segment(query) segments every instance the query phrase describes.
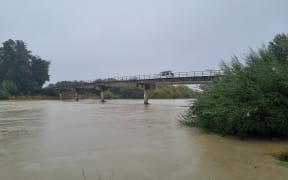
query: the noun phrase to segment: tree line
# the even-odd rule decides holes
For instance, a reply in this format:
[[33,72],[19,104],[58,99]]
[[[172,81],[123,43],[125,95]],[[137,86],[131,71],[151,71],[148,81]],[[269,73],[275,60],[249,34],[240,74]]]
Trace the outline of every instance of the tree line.
[[44,83],[50,79],[48,74],[50,62],[42,59],[38,56],[33,55],[27,48],[26,44],[20,40],[15,41],[10,39],[4,42],[2,47],[0,47],[0,99],[8,99],[10,95],[34,95],[40,93]]

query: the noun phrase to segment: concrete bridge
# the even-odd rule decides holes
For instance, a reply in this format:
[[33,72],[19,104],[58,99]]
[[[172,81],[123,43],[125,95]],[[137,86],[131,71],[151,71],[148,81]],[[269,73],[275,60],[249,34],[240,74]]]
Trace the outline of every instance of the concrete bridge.
[[210,70],[208,71],[201,71],[181,72],[165,74],[154,74],[146,75],[130,76],[111,78],[105,79],[103,80],[87,81],[79,83],[67,84],[62,84],[58,86],[51,88],[55,90],[59,93],[59,98],[62,99],[62,92],[68,90],[74,92],[74,97],[78,102],[78,89],[95,89],[100,90],[101,98],[102,103],[105,101],[104,92],[107,89],[113,87],[135,87],[139,88],[144,89],[144,104],[148,104],[148,90],[160,85],[164,85],[187,84],[200,84],[210,82],[220,75],[221,75],[221,71],[217,70]]

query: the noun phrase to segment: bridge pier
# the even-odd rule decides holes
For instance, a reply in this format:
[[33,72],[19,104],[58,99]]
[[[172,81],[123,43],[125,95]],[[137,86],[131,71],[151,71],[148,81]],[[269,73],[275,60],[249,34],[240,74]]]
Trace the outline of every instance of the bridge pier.
[[147,105],[149,104],[148,99],[149,99],[149,95],[148,91],[151,87],[151,85],[149,84],[144,84],[144,104]]
[[62,93],[59,93],[59,100],[63,100],[63,96]]
[[77,90],[75,90],[75,94],[74,95],[75,101],[79,101],[79,96]]
[[100,88],[100,90],[101,102],[105,102],[104,91],[104,87]]
[[94,88],[98,91],[100,91],[100,94],[101,102],[105,102],[104,92],[105,90],[105,86],[95,86]]
[[150,104],[148,102],[148,97],[149,99],[148,94],[148,90],[144,89],[144,104],[146,105]]

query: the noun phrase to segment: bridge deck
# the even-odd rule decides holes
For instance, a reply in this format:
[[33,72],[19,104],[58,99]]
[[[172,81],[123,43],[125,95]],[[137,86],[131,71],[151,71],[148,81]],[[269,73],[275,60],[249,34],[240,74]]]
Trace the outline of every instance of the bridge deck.
[[129,76],[114,78],[110,78],[102,80],[87,81],[85,82],[73,84],[66,84],[68,85],[63,84],[60,86],[56,86],[52,88],[58,90],[64,89],[79,88],[85,88],[108,87],[121,87],[125,86],[132,87],[138,87],[142,85],[153,85],[153,86],[169,84],[198,84],[213,81],[217,76],[221,75],[221,71],[195,71],[191,72],[183,72],[173,73],[173,75],[166,76],[162,76],[159,74],[149,75]]

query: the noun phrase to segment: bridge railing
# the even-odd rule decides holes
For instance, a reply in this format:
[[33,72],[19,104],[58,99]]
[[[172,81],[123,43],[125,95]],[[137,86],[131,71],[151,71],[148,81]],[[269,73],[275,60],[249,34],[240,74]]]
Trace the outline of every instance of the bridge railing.
[[[143,75],[131,76],[115,77],[111,78],[94,80],[84,81],[77,83],[72,84],[75,85],[73,86],[88,84],[100,82],[119,81],[133,81],[146,80],[161,79],[176,78],[195,77],[214,76],[218,76],[222,74],[222,71],[218,70],[211,70],[209,71],[198,71],[182,72],[178,72],[167,75],[155,74]],[[56,87],[61,87],[72,86],[72,85],[68,83],[69,84],[63,84]]]
[[158,79],[174,78],[189,77],[195,77],[212,76],[218,76],[222,74],[222,71],[218,70],[215,70],[211,71],[199,71],[181,72],[177,72],[172,74],[166,75],[157,74],[141,75],[133,76],[115,77],[110,79],[112,79],[118,81],[122,81],[141,80]]

